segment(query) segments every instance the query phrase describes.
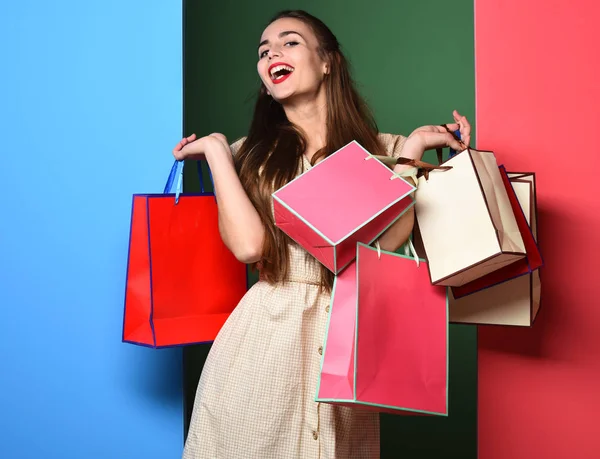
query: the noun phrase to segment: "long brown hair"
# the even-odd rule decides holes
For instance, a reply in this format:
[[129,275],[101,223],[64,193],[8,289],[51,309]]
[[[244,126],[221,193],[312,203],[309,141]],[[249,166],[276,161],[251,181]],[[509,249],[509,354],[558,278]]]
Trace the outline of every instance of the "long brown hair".
[[[275,225],[272,213],[271,194],[294,178],[300,165],[307,144],[303,131],[289,122],[282,106],[267,94],[265,86],[261,83],[248,136],[236,156],[236,166],[241,182],[262,220],[265,230],[262,258],[259,263],[262,279],[272,283],[286,281],[289,269],[289,255],[288,244],[293,242]],[[319,43],[318,51],[321,58],[328,63],[330,70],[324,80],[327,105],[326,128],[327,136],[326,145],[314,155],[311,161],[313,165],[320,159],[329,155],[353,140],[357,141],[372,154],[385,154],[378,138],[378,131],[374,118],[356,89],[351,77],[347,60],[341,51],[337,38],[323,22],[302,10],[286,10],[276,15],[269,24],[281,18],[292,18],[300,20],[311,28]],[[329,292],[332,288],[334,276],[328,269],[321,265],[321,288]]]

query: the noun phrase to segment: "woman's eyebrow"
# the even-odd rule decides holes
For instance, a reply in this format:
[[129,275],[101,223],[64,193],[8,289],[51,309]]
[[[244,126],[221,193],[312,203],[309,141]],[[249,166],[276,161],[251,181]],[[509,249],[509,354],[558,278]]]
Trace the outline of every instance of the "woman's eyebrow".
[[[300,37],[304,39],[304,38],[299,32],[290,30],[288,31],[284,31],[278,34],[279,38],[292,34],[296,34],[300,36]],[[268,44],[269,42],[268,40],[264,40],[259,44],[257,49],[264,45]]]

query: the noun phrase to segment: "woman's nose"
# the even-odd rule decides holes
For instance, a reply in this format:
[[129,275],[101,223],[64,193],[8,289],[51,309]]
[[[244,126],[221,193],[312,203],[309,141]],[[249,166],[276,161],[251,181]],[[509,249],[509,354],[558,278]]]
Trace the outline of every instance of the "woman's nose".
[[269,50],[269,54],[268,55],[269,59],[271,59],[275,57],[280,57],[281,55],[281,53],[279,49],[277,48],[273,48]]

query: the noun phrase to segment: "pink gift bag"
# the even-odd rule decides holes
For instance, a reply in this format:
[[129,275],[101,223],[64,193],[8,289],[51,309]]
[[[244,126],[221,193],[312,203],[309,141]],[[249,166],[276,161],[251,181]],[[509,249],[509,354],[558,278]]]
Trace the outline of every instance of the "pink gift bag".
[[374,249],[359,243],[356,262],[338,275],[335,281],[326,340],[316,401],[398,414],[448,415],[448,311],[446,287],[431,285],[426,263],[421,260],[418,267],[413,258]]
[[394,173],[354,140],[328,157],[274,193],[273,198],[275,221],[277,226],[330,270],[337,274],[355,258],[357,242],[370,244],[415,203],[411,195],[416,188]]

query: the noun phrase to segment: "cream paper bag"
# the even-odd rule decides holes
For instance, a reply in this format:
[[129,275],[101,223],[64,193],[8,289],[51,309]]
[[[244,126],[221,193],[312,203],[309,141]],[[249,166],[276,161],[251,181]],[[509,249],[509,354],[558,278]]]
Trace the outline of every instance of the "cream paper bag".
[[[454,299],[451,289],[449,289],[449,300],[450,322],[457,323],[514,326],[532,326],[537,316],[540,307],[541,297],[541,288],[540,271],[536,270],[531,273],[521,276],[459,299]],[[519,202],[524,212],[534,237],[537,243],[537,208],[535,190],[535,173],[508,173]]]
[[457,154],[442,164],[452,168],[446,171],[430,171],[428,179],[424,176],[419,177],[415,209],[423,245],[429,265],[431,281],[434,285],[461,286],[525,257],[525,247],[493,152],[479,151],[470,148]]

